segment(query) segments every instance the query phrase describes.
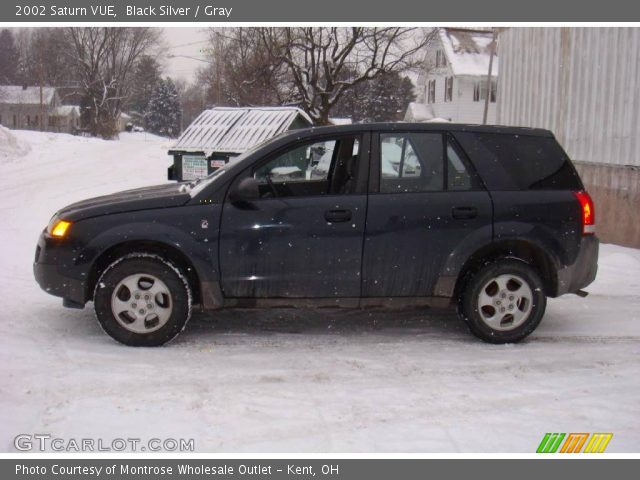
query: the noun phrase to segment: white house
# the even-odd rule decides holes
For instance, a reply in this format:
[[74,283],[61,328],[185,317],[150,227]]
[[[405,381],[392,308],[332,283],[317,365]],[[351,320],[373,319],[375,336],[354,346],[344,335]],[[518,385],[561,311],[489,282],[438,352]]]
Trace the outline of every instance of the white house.
[[23,129],[40,130],[56,132],[72,132],[80,126],[80,111],[78,106],[62,105],[60,97],[55,87],[46,87],[11,85],[2,85],[0,89],[0,124],[13,129]]
[[[433,43],[427,47],[423,69],[418,76],[417,101],[427,106],[431,116],[457,123],[482,123],[487,90],[487,79],[492,48],[493,34],[491,30],[486,30],[442,27],[437,29],[438,33]],[[498,60],[495,54],[492,67],[491,93],[487,119],[488,124],[496,123],[496,85],[498,73]],[[412,107],[405,116],[405,121],[421,121],[413,118],[416,108]]]

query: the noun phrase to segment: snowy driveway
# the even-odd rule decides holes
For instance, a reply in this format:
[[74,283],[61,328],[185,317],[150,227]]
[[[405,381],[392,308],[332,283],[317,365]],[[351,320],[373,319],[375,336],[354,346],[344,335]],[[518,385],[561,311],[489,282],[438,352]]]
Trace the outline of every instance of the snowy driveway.
[[163,182],[170,159],[166,154],[167,141],[142,134],[127,135],[115,142],[18,131],[23,150],[12,147],[0,148],[0,212],[4,216],[0,230],[0,291],[4,292],[0,328],[0,451],[13,451],[13,436],[22,433],[47,433],[62,438],[171,437],[194,438],[197,452],[533,452],[545,432],[614,432],[609,452],[640,452],[640,251],[607,245],[602,247],[599,277],[586,299],[570,296],[551,301],[541,327],[525,342],[510,346],[492,346],[475,341],[452,314],[420,311],[396,313],[311,310],[228,311],[211,318],[197,314],[181,337],[163,349],[133,349],[116,344],[99,329],[90,307],[82,311],[62,309],[60,300],[42,293],[32,277],[31,264],[38,234],[56,209],[76,199],[141,185],[141,174],[128,178],[132,163],[149,177],[147,184]]

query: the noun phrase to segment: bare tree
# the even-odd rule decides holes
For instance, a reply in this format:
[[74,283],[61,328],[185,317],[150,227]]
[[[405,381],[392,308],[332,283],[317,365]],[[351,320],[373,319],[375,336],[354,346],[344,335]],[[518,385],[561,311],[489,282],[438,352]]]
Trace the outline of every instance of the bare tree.
[[288,102],[300,105],[317,124],[328,124],[330,111],[347,91],[364,82],[386,74],[403,72],[420,66],[422,61],[418,54],[434,38],[434,31],[417,28],[386,27],[382,28],[370,27],[319,27],[299,27],[293,28],[266,27],[257,29],[260,41],[272,63],[272,68],[276,71],[283,69],[288,73],[287,82],[280,85],[280,91],[291,93]]
[[18,77],[18,68],[20,55],[14,39],[13,33],[7,29],[3,29],[0,33],[0,85],[8,85],[15,84]]
[[19,55],[15,83],[26,85],[36,85],[42,83],[48,86],[68,86],[74,84],[74,70],[70,55],[65,54],[69,49],[69,45],[63,29],[57,28],[21,28],[16,30],[16,44]]
[[200,70],[198,76],[199,82],[206,85],[207,99],[210,104],[236,106],[248,106],[282,104],[288,100],[289,95],[283,95],[284,90],[280,87],[285,83],[282,77],[288,74],[282,67],[278,68],[277,62],[270,56],[269,52],[261,40],[260,29],[249,27],[238,27],[236,28],[210,28],[209,33],[208,66]]
[[181,130],[192,122],[206,107],[207,102],[206,101],[204,88],[202,86],[199,82],[189,83],[183,80],[176,80],[176,86],[182,110],[182,121]]
[[148,52],[157,45],[159,38],[159,31],[151,28],[77,27],[70,27],[66,30],[72,49],[71,55],[74,60],[83,95],[83,120],[90,133],[105,138],[113,138],[117,133],[116,122],[120,115],[123,105],[131,93],[131,84],[130,79],[135,65],[140,56]]

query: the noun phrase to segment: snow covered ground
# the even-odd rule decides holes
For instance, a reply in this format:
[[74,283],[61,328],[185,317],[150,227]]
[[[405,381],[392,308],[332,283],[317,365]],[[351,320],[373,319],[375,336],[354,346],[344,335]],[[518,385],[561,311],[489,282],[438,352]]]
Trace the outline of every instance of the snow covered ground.
[[127,188],[163,182],[171,159],[165,153],[170,142],[144,133],[124,134],[114,142],[57,134],[13,131],[15,138],[0,145],[0,291],[3,295],[0,324],[0,451],[13,451],[13,437],[22,433],[45,433],[64,438],[140,438],[171,437],[194,438],[197,452],[534,452],[545,432],[614,432],[608,452],[640,452],[640,251],[609,245],[602,245],[599,276],[585,300],[572,295],[550,301],[543,324],[525,343],[509,346],[493,346],[478,342],[451,314],[419,312],[230,311],[211,317],[196,315],[184,333],[164,349],[133,349],[116,344],[99,329],[90,306],[82,311],[62,309],[60,300],[43,293],[32,278],[32,262],[37,236],[56,209],[75,200]]

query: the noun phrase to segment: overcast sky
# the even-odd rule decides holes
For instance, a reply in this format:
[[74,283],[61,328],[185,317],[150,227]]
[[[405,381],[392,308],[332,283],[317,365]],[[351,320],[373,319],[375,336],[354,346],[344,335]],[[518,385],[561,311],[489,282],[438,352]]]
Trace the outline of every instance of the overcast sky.
[[164,64],[165,70],[164,74],[176,78],[181,78],[188,81],[193,81],[196,70],[201,67],[206,65],[201,61],[184,57],[192,57],[204,59],[204,55],[200,50],[206,46],[208,36],[206,28],[186,27],[164,27],[164,40],[165,44],[168,49],[166,53],[161,55],[161,60]]

